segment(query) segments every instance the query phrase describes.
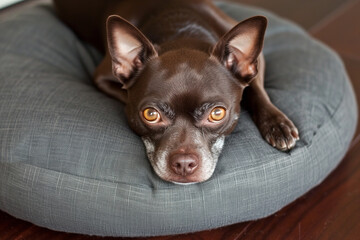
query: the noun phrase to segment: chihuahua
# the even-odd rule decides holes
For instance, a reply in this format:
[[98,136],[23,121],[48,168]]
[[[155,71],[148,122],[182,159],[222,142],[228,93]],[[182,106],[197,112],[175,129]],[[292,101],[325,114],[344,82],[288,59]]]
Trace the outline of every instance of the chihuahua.
[[264,139],[272,146],[282,151],[287,151],[294,147],[299,137],[298,131],[291,120],[275,106],[271,102],[264,88],[264,79],[265,63],[262,51],[267,20],[264,16],[254,16],[239,23],[232,19],[215,6],[210,0],[95,0],[89,1],[53,0],[59,17],[73,29],[81,39],[92,44],[104,53],[104,58],[95,71],[93,80],[98,89],[124,103],[126,116],[131,129],[141,137],[144,143],[149,161],[157,175],[163,180],[181,184],[191,184],[205,181],[211,177],[224,144],[225,136],[229,135],[237,125],[241,107],[240,102],[246,107]]

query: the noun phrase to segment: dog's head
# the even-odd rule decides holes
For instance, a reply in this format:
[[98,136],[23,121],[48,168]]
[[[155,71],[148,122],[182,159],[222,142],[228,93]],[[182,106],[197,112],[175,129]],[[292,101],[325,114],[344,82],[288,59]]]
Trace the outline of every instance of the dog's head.
[[243,90],[257,74],[258,57],[262,49],[265,29],[267,23],[266,18],[259,16],[248,19],[238,24],[222,37],[208,52],[189,48],[182,48],[174,50],[162,51],[160,47],[156,47],[134,26],[125,20],[117,16],[109,16],[107,23],[107,31],[109,52],[112,58],[113,72],[127,92],[126,113],[130,127],[142,138],[146,148],[147,154],[153,168],[159,177],[167,181],[178,183],[194,183],[204,181],[211,177],[224,144],[225,137],[233,130],[237,123]]

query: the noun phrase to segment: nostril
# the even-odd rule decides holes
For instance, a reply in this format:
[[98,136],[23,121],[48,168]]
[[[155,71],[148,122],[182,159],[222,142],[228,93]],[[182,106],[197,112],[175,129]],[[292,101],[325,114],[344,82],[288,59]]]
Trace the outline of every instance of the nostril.
[[186,176],[192,174],[196,169],[198,165],[198,161],[196,157],[191,155],[181,154],[176,154],[178,155],[174,155],[171,159],[171,167],[174,172],[175,173],[182,176]]

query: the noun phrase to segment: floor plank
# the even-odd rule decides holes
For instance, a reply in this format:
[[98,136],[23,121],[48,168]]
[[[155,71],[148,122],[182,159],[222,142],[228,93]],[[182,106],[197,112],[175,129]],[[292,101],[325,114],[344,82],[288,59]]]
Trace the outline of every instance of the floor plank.
[[[356,59],[343,55],[342,58],[344,62],[350,78],[355,91],[358,105],[358,113],[360,113],[360,60]],[[360,125],[358,121],[358,124],[353,142],[353,145],[358,143],[359,141],[360,143]],[[360,44],[360,40],[359,38],[359,42]]]
[[311,33],[317,38],[327,43],[331,47],[340,53],[340,54],[360,61],[360,15],[359,17],[360,9],[360,1],[352,1],[351,3],[346,5],[346,7],[338,11],[320,24],[315,26],[311,29]]

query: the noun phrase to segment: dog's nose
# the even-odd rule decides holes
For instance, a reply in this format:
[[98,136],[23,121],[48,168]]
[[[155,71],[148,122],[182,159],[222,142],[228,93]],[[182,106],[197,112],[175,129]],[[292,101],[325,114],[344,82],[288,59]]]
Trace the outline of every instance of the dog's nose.
[[174,172],[175,173],[182,176],[187,176],[192,174],[193,173],[194,173],[198,166],[198,160],[196,156],[187,154],[177,154],[171,157],[171,167]]

